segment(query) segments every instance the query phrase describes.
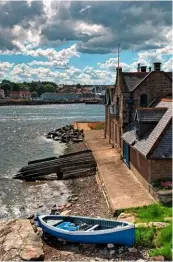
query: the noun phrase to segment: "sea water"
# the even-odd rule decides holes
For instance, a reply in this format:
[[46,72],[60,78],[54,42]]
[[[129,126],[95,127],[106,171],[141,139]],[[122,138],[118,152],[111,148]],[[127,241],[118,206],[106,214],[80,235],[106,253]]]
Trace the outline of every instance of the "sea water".
[[66,147],[64,144],[51,140],[45,138],[46,133],[57,128],[70,124],[74,121],[104,121],[104,105],[62,104],[60,105],[26,106],[8,106],[0,107],[0,219],[12,218],[24,216],[27,216],[38,211],[39,213],[44,214],[50,212],[51,207],[55,204],[60,205],[64,204],[67,200],[69,193],[67,186],[63,181],[27,182],[12,179],[19,169],[24,166],[27,165],[28,161],[49,157],[62,155]]

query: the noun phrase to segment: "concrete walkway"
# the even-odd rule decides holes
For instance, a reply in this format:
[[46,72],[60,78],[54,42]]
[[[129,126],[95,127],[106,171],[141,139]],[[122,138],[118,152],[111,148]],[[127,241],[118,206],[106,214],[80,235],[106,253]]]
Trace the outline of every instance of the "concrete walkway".
[[111,208],[113,212],[119,209],[129,208],[134,207],[142,206],[151,204],[155,202],[153,198],[150,195],[144,188],[138,180],[128,168],[122,160],[120,160],[120,155],[109,145],[108,140],[104,138],[103,130],[91,130],[89,131],[85,131],[85,139],[88,146],[93,152],[95,158],[97,163],[98,171],[100,179],[103,182],[108,200]]

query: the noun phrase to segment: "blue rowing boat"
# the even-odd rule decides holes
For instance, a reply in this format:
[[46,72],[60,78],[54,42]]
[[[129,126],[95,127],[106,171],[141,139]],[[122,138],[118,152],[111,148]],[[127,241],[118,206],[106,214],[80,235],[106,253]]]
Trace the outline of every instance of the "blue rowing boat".
[[85,217],[75,216],[48,215],[37,216],[38,225],[44,230],[42,231],[51,235],[64,240],[69,241],[82,243],[105,244],[110,243],[128,246],[128,247],[132,247],[135,242],[135,225],[127,222],[123,222],[111,220]]

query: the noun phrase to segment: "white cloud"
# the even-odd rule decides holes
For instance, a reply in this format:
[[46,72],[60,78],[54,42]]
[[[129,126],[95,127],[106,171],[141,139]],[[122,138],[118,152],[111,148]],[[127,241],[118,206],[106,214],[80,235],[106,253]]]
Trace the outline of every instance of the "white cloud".
[[0,60],[0,79],[4,79],[7,78],[8,74],[9,75],[10,70],[13,66],[15,64],[7,62],[1,62]]
[[68,66],[68,64],[69,60],[59,61],[37,61],[35,60],[29,63],[28,64],[28,65],[33,66],[42,66],[46,67],[44,66],[59,68],[59,69],[63,68],[67,68]]
[[[172,55],[172,33],[170,19],[171,12],[169,3],[163,5],[161,2],[156,3],[146,2],[118,2],[92,1],[87,5],[85,1],[61,1],[43,0],[43,4],[41,1],[29,1],[29,5],[23,1],[19,2],[17,6],[9,0],[8,4],[1,4],[0,13],[0,54],[9,55],[18,54],[33,57],[33,61],[29,63],[16,65],[5,62],[0,62],[0,74],[2,78],[8,76],[17,81],[48,80],[67,83],[76,82],[98,84],[112,84],[115,80],[116,68],[118,64],[117,57],[113,57],[102,63],[97,64],[99,69],[87,66],[83,70],[74,66],[69,67],[69,63],[73,57],[80,57],[81,53],[97,54],[116,53],[117,42],[121,44],[122,50],[139,50],[137,60],[130,64],[120,61],[120,65],[124,71],[136,71],[138,63],[149,66],[156,61],[161,61],[163,70],[169,71],[172,67],[172,59],[166,60],[165,55]],[[76,44],[58,51],[54,48],[69,41],[76,41]],[[58,68],[65,68],[64,72],[58,72]],[[38,61],[39,57],[43,58],[47,61]],[[17,17],[16,13],[20,14]]]
[[14,64],[15,63],[3,62],[0,61],[0,70],[7,70],[11,68]]
[[91,8],[91,7],[92,6],[88,5],[84,8],[83,8],[78,12],[81,13],[82,13]]
[[[106,69],[112,71],[116,71],[116,67],[118,67],[118,58],[116,57],[117,58],[112,58],[108,59],[105,63],[97,63],[100,68]],[[126,71],[128,71],[130,68],[131,67],[127,64],[120,61],[119,66],[121,67]]]
[[162,68],[163,70],[169,72],[167,71],[172,71],[173,73],[173,58],[171,57],[170,59],[163,64]]
[[22,54],[27,55],[29,55],[35,57],[39,57],[39,56],[48,58],[49,61],[55,60],[59,61],[63,61],[64,60],[69,59],[74,56],[80,56],[76,49],[76,44],[73,45],[68,48],[65,48],[59,51],[57,51],[53,48],[49,48],[45,49],[38,48],[33,50],[34,49],[29,49],[26,47],[22,45],[18,44],[18,46],[20,49]]
[[108,84],[112,82],[112,79],[115,79],[115,73],[107,72],[109,71],[100,70],[96,70],[92,67],[85,67],[83,70],[75,67],[70,67],[63,72],[55,71],[50,68],[46,68],[41,66],[37,68],[33,68],[31,65],[21,64],[17,64],[8,74],[9,78],[13,81],[19,82],[26,81],[39,81],[37,80],[44,81],[53,81],[57,83],[63,83],[70,84],[74,83],[89,84]]
[[104,27],[100,25],[94,24],[93,25],[82,22],[82,23],[80,22],[76,24],[75,29],[78,35],[79,34],[85,34],[89,36],[92,36],[102,33],[103,30],[104,32]]

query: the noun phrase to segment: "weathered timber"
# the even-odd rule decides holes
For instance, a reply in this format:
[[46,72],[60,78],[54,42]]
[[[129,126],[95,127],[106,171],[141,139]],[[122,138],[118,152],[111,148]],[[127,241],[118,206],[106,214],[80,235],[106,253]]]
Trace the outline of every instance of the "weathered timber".
[[58,170],[60,173],[60,169],[66,168],[70,167],[68,168],[72,167],[72,168],[76,166],[76,169],[79,165],[80,166],[83,164],[89,164],[94,163],[95,165],[95,160],[93,158],[89,158],[87,159],[81,159],[77,161],[67,162],[65,164],[63,163],[57,163],[59,164],[54,163],[53,165],[49,165],[42,167],[41,165],[40,167],[35,169],[35,168],[31,170],[29,170],[22,172],[18,173],[18,175],[24,175],[22,176],[32,175],[32,172],[35,172],[36,169],[37,173],[44,173],[49,171],[54,173],[55,171],[57,174]]
[[[72,170],[74,171],[66,171],[68,172],[64,171],[63,174],[63,178],[61,179],[66,180],[73,179],[81,177],[82,179],[82,177],[91,176],[95,175],[96,171],[96,167],[90,167],[92,168],[77,169],[76,171]],[[49,180],[47,181],[55,180],[57,179],[57,175],[55,174],[51,174],[49,175],[43,176],[43,175],[38,177],[38,180]],[[24,180],[26,181],[34,181],[36,180],[35,177],[30,177],[26,179]]]
[[61,168],[61,170],[62,172],[71,171],[77,170],[83,168],[95,167],[96,165],[95,161],[89,161],[91,162],[77,163],[75,165],[71,166],[66,166]]
[[28,164],[29,165],[37,163],[44,162],[57,159],[59,158],[55,157],[49,157],[51,158],[46,158],[32,161],[29,161]]
[[63,161],[59,160],[47,162],[46,163],[44,162],[40,164],[40,163],[36,165],[32,166],[30,164],[29,168],[21,170],[19,170],[19,173],[24,173],[22,174],[27,173],[32,172],[32,171],[37,169],[38,170],[42,168],[47,168],[53,166],[58,166],[56,167],[62,166],[60,167],[64,166],[71,165],[74,163],[74,164],[78,162],[85,161],[93,160],[95,161],[93,156],[92,155],[88,155],[88,156],[77,158],[72,159],[71,157],[71,159],[61,160]]
[[43,162],[39,162],[37,163],[31,164],[20,169],[19,172],[22,172],[27,170],[31,170],[35,168],[39,168],[39,166],[48,166],[46,165],[57,163],[57,164],[61,162],[61,163],[70,162],[68,161],[73,161],[77,160],[81,158],[84,159],[89,157],[93,157],[94,156],[90,153],[83,153],[81,154],[77,154],[71,157],[72,156],[62,158],[62,157],[60,158],[56,158],[58,159]]
[[20,169],[18,173],[14,176],[15,179],[34,180],[41,179],[45,176],[56,173],[56,178],[59,179],[64,179],[64,175],[70,172],[71,172],[71,176],[72,175],[78,172],[78,170],[86,170],[92,168],[96,168],[96,162],[92,154],[91,150],[86,150],[84,151],[72,153],[62,156],[58,158],[50,158],[42,159],[34,161],[30,161],[28,166],[26,166]]
[[[57,173],[57,175],[62,172],[61,167],[62,166],[52,165],[54,166],[49,166],[42,168],[38,169],[34,169],[34,171],[32,172],[18,173],[15,177],[15,178],[22,179],[27,179],[29,177],[37,177],[54,173]],[[93,165],[91,166],[96,166],[95,160],[88,160],[84,161],[80,161],[76,163],[71,166],[71,163],[66,163],[66,170],[69,166],[69,170],[72,167],[73,170],[78,168],[79,167],[87,167]]]

